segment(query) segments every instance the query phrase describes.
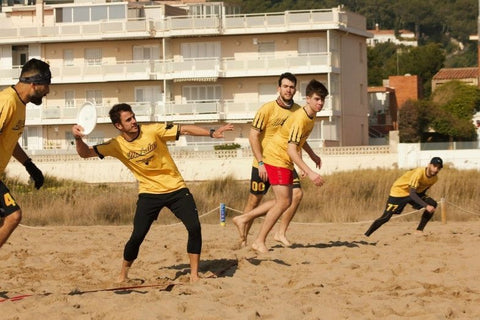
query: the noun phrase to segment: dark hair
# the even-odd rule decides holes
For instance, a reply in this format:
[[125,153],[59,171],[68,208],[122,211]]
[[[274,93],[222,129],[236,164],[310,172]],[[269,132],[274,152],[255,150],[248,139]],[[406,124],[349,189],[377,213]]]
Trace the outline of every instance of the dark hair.
[[132,109],[130,105],[125,103],[119,103],[121,104],[116,104],[111,108],[109,112],[109,116],[111,120],[112,124],[120,123],[121,122],[120,115],[121,112],[131,112],[133,113]]
[[294,83],[296,87],[297,82],[297,78],[291,73],[290,72],[286,72],[286,73],[281,74],[278,81],[278,85],[280,88],[283,79],[287,79]]
[[19,79],[20,82],[28,83],[41,84],[50,84],[51,78],[51,74],[49,64],[43,61],[33,58],[32,58],[23,65]]
[[306,96],[310,97],[314,94],[318,95],[324,99],[329,93],[327,88],[320,82],[314,79],[312,79],[308,84],[306,88]]

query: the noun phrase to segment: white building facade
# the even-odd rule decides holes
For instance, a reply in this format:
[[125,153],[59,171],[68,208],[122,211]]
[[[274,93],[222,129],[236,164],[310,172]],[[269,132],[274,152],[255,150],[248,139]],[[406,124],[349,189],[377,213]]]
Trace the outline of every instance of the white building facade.
[[[27,122],[21,145],[28,150],[73,150],[73,139],[70,131],[79,109],[86,100],[96,104],[98,119],[97,126],[87,139],[90,144],[101,142],[117,134],[108,117],[108,111],[115,103],[124,102],[131,104],[139,122],[159,122],[192,123],[207,127],[215,127],[227,122],[235,124],[236,130],[227,134],[224,142],[246,143],[251,122],[256,111],[263,103],[276,98],[278,76],[284,72],[292,72],[298,78],[296,103],[305,104],[305,86],[313,77],[325,84],[330,93],[323,110],[317,114],[317,124],[309,140],[313,146],[344,146],[368,144],[368,116],[366,40],[370,35],[367,31],[365,18],[340,8],[257,14],[238,14],[222,2],[187,4],[177,7],[164,4],[95,1],[49,4],[37,0],[35,5],[4,6],[0,15],[0,90],[17,82],[22,64],[31,58],[42,59],[50,64],[52,75],[51,91],[40,106],[27,104]],[[212,144],[210,138],[188,137],[180,143],[185,145]]]

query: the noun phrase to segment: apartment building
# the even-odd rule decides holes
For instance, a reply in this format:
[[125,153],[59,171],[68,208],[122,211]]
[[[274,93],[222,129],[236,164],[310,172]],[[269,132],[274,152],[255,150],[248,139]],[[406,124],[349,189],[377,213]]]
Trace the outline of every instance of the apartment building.
[[[36,0],[35,4],[3,6],[0,16],[0,90],[17,82],[22,64],[30,58],[38,58],[50,63],[52,74],[50,92],[41,105],[27,104],[27,122],[21,145],[28,150],[73,150],[73,139],[70,131],[79,109],[86,100],[96,104],[98,119],[97,126],[87,139],[90,144],[101,142],[117,134],[108,117],[108,111],[115,103],[124,102],[131,104],[139,122],[162,122],[191,123],[207,127],[216,127],[221,123],[230,122],[236,125],[235,131],[227,134],[223,143],[234,142],[246,144],[251,122],[256,111],[263,103],[276,98],[278,76],[287,70],[298,77],[296,103],[305,104],[305,86],[313,78],[325,83],[330,93],[323,110],[317,114],[317,125],[309,140],[313,146],[344,146],[368,144],[368,116],[366,40],[371,34],[367,32],[365,18],[340,7],[318,10],[289,11],[259,14],[242,14],[234,7],[222,2],[166,1],[162,2],[52,1]],[[177,145],[191,145],[212,144],[211,139],[199,137],[183,138]]]

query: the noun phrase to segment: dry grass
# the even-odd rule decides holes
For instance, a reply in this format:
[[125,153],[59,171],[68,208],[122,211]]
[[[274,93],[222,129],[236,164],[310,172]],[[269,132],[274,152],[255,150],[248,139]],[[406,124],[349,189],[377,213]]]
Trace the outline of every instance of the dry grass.
[[[3,180],[9,188],[24,212],[23,224],[33,226],[56,225],[114,225],[131,224],[137,197],[137,184],[87,184],[61,180],[47,177],[45,185],[41,190],[36,190],[30,185],[25,185],[10,179]],[[324,177],[327,183],[321,188],[314,187],[308,180],[302,180],[304,196],[294,221],[301,222],[349,222],[371,220],[381,215],[392,182],[404,171],[400,170],[360,170],[349,172],[340,172]],[[445,198],[448,219],[459,221],[478,220],[480,216],[480,206],[478,202],[480,171],[461,171],[446,167],[441,171],[439,182],[430,190],[430,195],[436,199]],[[193,182],[187,183],[195,198],[202,223],[218,223],[218,209],[220,202],[234,210],[226,210],[228,219],[242,211],[248,195],[248,182],[235,180],[229,177],[223,179],[201,182]],[[158,223],[167,224],[179,222],[174,216],[164,209]],[[411,215],[403,218],[417,220],[419,216]],[[414,210],[408,205],[404,213]],[[266,198],[271,198],[273,193],[269,192]],[[441,215],[437,214],[434,219],[439,220]]]

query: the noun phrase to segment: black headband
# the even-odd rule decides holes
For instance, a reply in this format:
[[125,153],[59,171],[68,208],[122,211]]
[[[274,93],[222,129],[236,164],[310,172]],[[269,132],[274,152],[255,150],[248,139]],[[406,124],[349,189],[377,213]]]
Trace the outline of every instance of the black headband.
[[21,77],[20,76],[19,81],[25,83],[30,83],[42,85],[50,85],[51,81],[51,73],[48,69],[47,71],[43,73],[39,73],[29,77]]

